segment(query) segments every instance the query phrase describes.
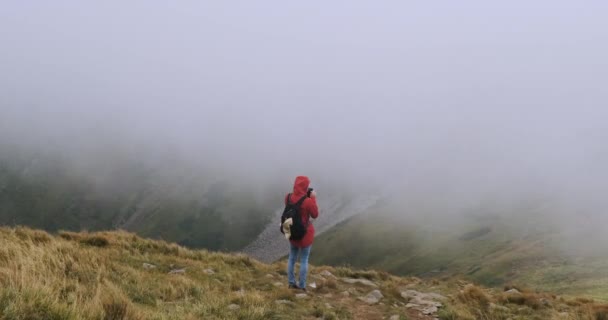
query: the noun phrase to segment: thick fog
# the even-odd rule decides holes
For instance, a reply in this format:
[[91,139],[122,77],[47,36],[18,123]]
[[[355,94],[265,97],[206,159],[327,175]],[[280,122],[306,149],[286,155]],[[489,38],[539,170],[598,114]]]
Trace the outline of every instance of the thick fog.
[[291,181],[296,174],[306,174],[316,181],[330,181],[347,189],[439,203],[447,207],[474,203],[486,197],[499,197],[506,201],[530,195],[556,197],[573,213],[607,214],[605,192],[608,188],[608,8],[606,1],[410,2],[311,1],[301,2],[267,1],[238,2],[222,1],[105,1],[101,2],[65,1],[8,1],[0,11],[0,141],[6,146],[48,150],[62,153],[66,158],[92,164],[115,158],[117,152],[142,161],[172,161],[198,169],[228,172],[249,181]]

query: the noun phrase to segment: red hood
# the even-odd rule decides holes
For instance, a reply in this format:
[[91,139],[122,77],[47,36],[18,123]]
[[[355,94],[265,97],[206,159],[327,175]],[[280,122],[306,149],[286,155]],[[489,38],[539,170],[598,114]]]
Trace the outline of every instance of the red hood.
[[299,199],[307,193],[310,183],[310,181],[308,177],[304,176],[297,176],[295,180],[293,192],[293,198],[295,199]]

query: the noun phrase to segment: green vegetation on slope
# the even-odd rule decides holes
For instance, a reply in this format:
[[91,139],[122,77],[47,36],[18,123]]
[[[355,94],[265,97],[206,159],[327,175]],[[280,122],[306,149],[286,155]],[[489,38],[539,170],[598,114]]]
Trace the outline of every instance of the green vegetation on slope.
[[518,214],[502,215],[463,215],[452,221],[439,221],[448,217],[422,217],[399,217],[381,208],[376,212],[355,217],[324,234],[315,240],[315,248],[311,259],[314,263],[338,266],[344,265],[362,268],[373,268],[401,275],[412,275],[424,277],[447,277],[462,276],[470,280],[490,286],[500,286],[510,283],[519,283],[538,289],[570,294],[585,294],[604,299],[608,298],[607,284],[608,280],[608,258],[599,256],[579,256],[564,252],[561,246],[567,242],[547,221],[546,217],[526,211]]
[[205,248],[216,250],[237,250],[246,246],[263,230],[275,209],[274,203],[280,203],[280,197],[267,199],[239,185],[216,181],[203,177],[190,177],[183,173],[176,172],[167,177],[161,175],[162,171],[123,162],[103,172],[89,173],[80,172],[62,160],[46,158],[41,162],[31,155],[14,160],[0,156],[0,225],[25,225],[50,231],[56,231],[61,229],[74,231],[89,230],[125,229],[147,237],[163,239],[192,247]]

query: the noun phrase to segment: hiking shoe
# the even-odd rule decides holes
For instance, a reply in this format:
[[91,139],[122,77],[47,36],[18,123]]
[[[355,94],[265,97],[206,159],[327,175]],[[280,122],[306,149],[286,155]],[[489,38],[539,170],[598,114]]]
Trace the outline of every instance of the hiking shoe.
[[294,284],[289,284],[289,289],[300,289],[300,287]]

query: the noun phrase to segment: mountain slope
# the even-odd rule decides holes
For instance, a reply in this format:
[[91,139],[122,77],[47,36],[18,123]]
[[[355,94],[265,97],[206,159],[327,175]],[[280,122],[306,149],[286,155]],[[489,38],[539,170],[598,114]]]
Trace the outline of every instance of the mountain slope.
[[402,278],[375,271],[358,271],[345,268],[310,267],[310,282],[317,285],[305,294],[287,289],[285,285],[284,263],[263,264],[244,256],[189,250],[179,246],[160,241],[147,240],[125,232],[79,233],[62,232],[56,237],[42,231],[20,228],[0,228],[0,319],[287,319],[434,319],[599,319],[606,319],[608,307],[589,300],[568,298],[517,290],[506,292],[481,288],[462,281],[441,282],[436,280],[425,281],[415,278]]
[[[603,299],[608,298],[608,292],[605,285],[608,280],[608,260],[600,251],[583,252],[596,242],[592,235],[588,235],[577,242],[571,239],[552,223],[551,217],[526,208],[507,215],[477,214],[459,216],[452,220],[445,216],[396,217],[393,213],[379,211],[358,216],[336,227],[316,240],[314,254],[310,259],[315,263],[339,266],[344,265],[362,268],[373,268],[401,275],[413,275],[423,277],[461,277],[490,286],[500,286],[511,283],[520,283],[532,287],[559,293],[591,295]],[[569,251],[568,246],[576,249]],[[579,243],[584,238],[586,243]]]
[[167,169],[147,166],[126,160],[108,164],[107,168],[80,170],[63,159],[56,159],[48,155],[36,156],[28,154],[21,157],[13,155],[0,154],[0,225],[25,225],[50,231],[65,230],[94,230],[125,229],[149,237],[168,240],[192,247],[207,248],[215,250],[239,250],[254,240],[267,224],[275,207],[273,203],[280,203],[280,196],[266,196],[235,183],[194,173],[187,168],[174,167],[171,173],[167,173]]

